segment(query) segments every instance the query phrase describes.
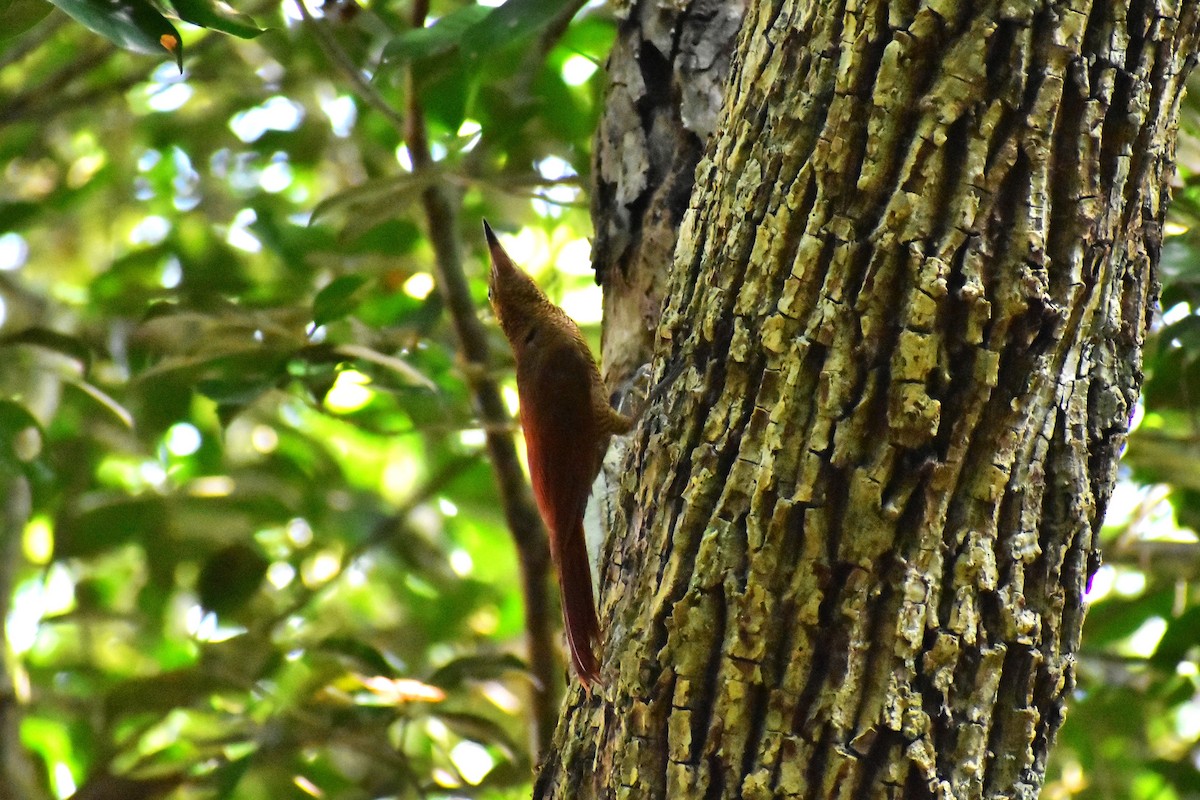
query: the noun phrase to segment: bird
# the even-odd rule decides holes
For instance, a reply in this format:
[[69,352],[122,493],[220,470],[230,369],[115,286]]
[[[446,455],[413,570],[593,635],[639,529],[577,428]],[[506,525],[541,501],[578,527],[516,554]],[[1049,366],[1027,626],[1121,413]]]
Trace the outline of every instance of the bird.
[[586,502],[612,436],[629,432],[633,421],[611,407],[598,366],[577,324],[545,295],[532,278],[512,261],[485,220],[483,224],[491,262],[487,296],[515,357],[520,421],[526,445],[531,484],[538,509],[548,530],[551,555],[557,571],[566,638],[574,670],[585,688],[602,683],[595,647],[601,644],[601,633],[595,605],[583,525]]

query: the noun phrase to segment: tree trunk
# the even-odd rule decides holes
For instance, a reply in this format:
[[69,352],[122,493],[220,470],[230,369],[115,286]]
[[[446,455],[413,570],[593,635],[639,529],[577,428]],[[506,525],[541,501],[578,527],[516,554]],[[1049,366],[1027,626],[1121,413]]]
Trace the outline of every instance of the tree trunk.
[[601,590],[606,686],[588,695],[575,687],[534,795],[567,798],[1036,797],[1072,685],[1087,579],[1098,563],[1097,537],[1140,378],[1140,347],[1153,305],[1161,225],[1172,169],[1178,102],[1197,47],[1197,5],[1107,0],[1094,6],[1011,2],[828,5],[752,1],[731,68],[724,110],[696,174],[691,206],[681,225],[655,345],[651,402],[634,434],[617,501],[620,528],[608,541]]

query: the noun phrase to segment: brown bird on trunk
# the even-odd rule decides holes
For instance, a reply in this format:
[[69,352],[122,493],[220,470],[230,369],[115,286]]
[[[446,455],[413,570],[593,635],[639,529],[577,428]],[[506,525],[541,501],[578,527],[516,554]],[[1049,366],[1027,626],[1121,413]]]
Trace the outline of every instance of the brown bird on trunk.
[[549,532],[551,554],[558,573],[566,635],[575,670],[584,686],[601,682],[596,651],[601,635],[594,601],[583,524],[586,502],[612,436],[629,431],[632,422],[611,408],[598,367],[577,325],[563,310],[551,302],[528,275],[513,263],[485,220],[484,229],[491,256],[489,300],[514,353],[521,422],[526,443],[532,486],[538,508]]

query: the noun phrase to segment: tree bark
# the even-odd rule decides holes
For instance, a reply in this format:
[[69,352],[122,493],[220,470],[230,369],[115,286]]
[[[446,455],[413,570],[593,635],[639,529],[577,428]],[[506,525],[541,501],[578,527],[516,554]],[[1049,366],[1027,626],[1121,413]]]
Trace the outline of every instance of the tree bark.
[[745,9],[745,0],[635,0],[623,9],[624,17],[607,64],[609,84],[594,149],[592,211],[595,233],[591,255],[598,282],[604,286],[604,328],[602,360],[606,384],[614,389],[627,384],[642,365],[649,362],[672,254],[704,144],[716,126],[735,40]]
[[1140,348],[1154,301],[1160,232],[1172,171],[1179,100],[1196,52],[1198,5],[1159,2],[1045,3],[822,4],[751,2],[731,70],[724,110],[700,165],[674,257],[654,350],[652,401],[633,436],[617,502],[620,534],[609,537],[601,593],[607,687],[571,694],[534,793],[539,797],[1035,798],[1071,687],[1087,580],[1098,563],[1097,538],[1140,379]]

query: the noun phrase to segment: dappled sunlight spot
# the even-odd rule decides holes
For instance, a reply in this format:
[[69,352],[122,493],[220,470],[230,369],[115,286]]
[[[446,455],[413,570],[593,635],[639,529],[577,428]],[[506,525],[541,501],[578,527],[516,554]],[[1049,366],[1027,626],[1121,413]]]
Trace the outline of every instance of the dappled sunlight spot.
[[307,547],[312,543],[314,536],[311,526],[305,518],[293,518],[286,524],[286,534],[289,541],[297,548],[303,548]]
[[139,171],[144,172],[149,171],[161,161],[162,157],[161,151],[152,148],[144,151],[138,156],[137,163],[137,167]]
[[240,210],[236,215],[226,234],[226,242],[231,246],[249,253],[259,253],[262,249],[262,245],[259,239],[249,232],[248,227],[258,220],[254,209],[245,208]]
[[563,82],[571,86],[580,86],[586,83],[598,69],[598,64],[591,59],[575,53],[564,61],[561,71]]
[[478,121],[468,118],[463,121],[457,132],[458,138],[468,140],[459,144],[458,149],[462,152],[471,152],[481,139],[482,133],[482,126]]
[[447,517],[455,517],[458,513],[458,506],[446,497],[438,497],[437,500],[438,507],[441,513]]
[[188,492],[192,497],[211,498],[217,498],[230,496],[236,488],[236,484],[233,478],[228,476],[202,476],[191,481],[188,486]]
[[1116,570],[1110,565],[1103,565],[1093,574],[1084,597],[1085,603],[1093,603],[1103,600],[1113,591],[1116,577]]
[[469,740],[464,740],[455,745],[450,752],[450,759],[464,780],[473,785],[478,785],[495,766],[495,760],[485,746]]
[[185,613],[185,626],[187,633],[200,642],[219,643],[246,633],[246,629],[242,626],[230,625],[221,625],[217,614],[206,609],[198,603],[192,603]]
[[600,286],[593,284],[564,294],[561,303],[562,309],[580,325],[600,324],[603,314],[603,294]]
[[252,143],[270,130],[287,132],[295,130],[303,120],[304,110],[300,104],[284,96],[275,95],[258,106],[236,113],[231,117],[228,124],[231,131],[244,143]]
[[443,788],[452,789],[461,786],[461,783],[453,773],[446,769],[441,767],[434,767],[431,772],[431,776],[435,784]]
[[1180,236],[1187,233],[1189,229],[1189,227],[1176,221],[1167,221],[1163,227],[1163,232],[1167,237]]
[[250,435],[250,442],[253,449],[260,454],[269,454],[275,451],[279,443],[279,437],[274,428],[264,424],[256,424],[252,429]]
[[471,630],[483,636],[489,636],[493,634],[498,630],[500,622],[500,617],[497,609],[493,606],[488,606],[479,609],[472,613],[468,619],[468,625]]
[[401,447],[392,448],[392,454],[382,471],[380,490],[381,494],[390,502],[400,502],[415,488],[419,473],[419,467],[415,460],[410,456]]
[[1162,312],[1161,318],[1164,325],[1170,325],[1178,322],[1186,318],[1192,314],[1192,307],[1186,302],[1178,302]]
[[1146,411],[1145,405],[1139,393],[1138,399],[1135,403],[1131,416],[1128,433],[1131,434],[1137,430],[1141,425],[1145,417]]
[[293,783],[303,792],[315,798],[322,798],[324,794],[321,789],[314,784],[307,778],[301,775],[297,774],[293,776]]
[[128,238],[131,244],[138,245],[157,245],[164,241],[171,229],[170,221],[159,215],[149,215],[140,220],[131,230]]
[[483,429],[477,428],[469,428],[460,431],[458,435],[460,443],[466,447],[478,447],[486,444],[486,433]]
[[266,192],[275,194],[284,191],[292,184],[294,176],[291,166],[288,162],[286,154],[278,152],[272,155],[271,161],[262,171],[259,176],[259,186]]
[[96,468],[96,477],[99,482],[110,487],[120,488],[135,494],[151,489],[164,487],[167,475],[162,465],[155,461],[148,461],[120,454],[109,454],[104,457]]
[[333,385],[325,395],[324,404],[327,409],[333,412],[342,414],[354,412],[366,406],[375,397],[375,391],[367,387],[371,382],[370,377],[354,369],[345,369],[338,373]]
[[174,112],[183,106],[192,98],[194,91],[190,85],[181,82],[160,86],[152,85],[145,102],[149,109],[156,112]]
[[74,608],[74,579],[63,564],[51,564],[44,575],[38,575],[19,584],[13,594],[6,625],[8,643],[15,655],[21,655],[32,649],[38,638],[40,625],[44,616],[65,613]]
[[1144,593],[1146,585],[1146,575],[1139,570],[1125,569],[1118,568],[1116,572],[1113,588],[1116,594],[1125,597],[1138,597]]
[[385,676],[356,676],[361,685],[370,693],[370,700],[386,705],[397,705],[414,702],[427,702],[434,703],[443,701],[446,696],[443,690],[415,679],[399,678],[389,678]]
[[332,131],[337,138],[346,138],[352,133],[357,119],[357,106],[352,96],[345,94],[334,96],[322,93],[318,100],[320,108],[329,120]]
[[413,169],[413,164],[410,152],[406,145],[402,144],[396,147],[395,154],[396,161],[401,168],[410,173]]
[[171,426],[163,437],[164,445],[171,455],[182,457],[194,454],[200,447],[202,443],[202,438],[199,430],[192,424],[185,422],[180,422]]
[[160,283],[164,288],[171,289],[178,287],[182,280],[183,274],[182,265],[178,258],[172,254],[165,259],[163,263],[163,267],[160,279]]
[[76,190],[87,184],[107,162],[105,154],[101,152],[82,155],[73,161],[67,172],[66,180],[69,187]]
[[296,574],[296,570],[291,564],[281,561],[277,561],[272,563],[268,568],[266,575],[268,581],[276,590],[281,590],[290,585],[295,578]]
[[555,268],[564,273],[577,276],[594,277],[594,272],[591,265],[591,243],[585,238],[572,238],[561,245],[558,249],[554,262]]
[[14,232],[10,232],[0,235],[0,271],[14,271],[20,269],[27,261],[29,254],[28,244],[24,237]]
[[[539,190],[538,197],[530,201],[536,214],[544,218],[559,218],[562,214],[561,206],[575,203],[579,198],[581,189],[577,186],[564,183]],[[568,162],[557,156],[549,156],[536,163],[536,169],[543,179],[549,182],[560,181],[577,177],[575,170]]]
[[465,550],[461,548],[455,548],[449,555],[449,563],[452,570],[460,577],[466,577],[470,575],[474,568],[474,563],[470,554]]
[[424,300],[431,294],[435,287],[435,283],[433,277],[429,273],[423,272],[417,272],[408,278],[404,283],[402,288],[405,294],[415,299]]
[[502,388],[502,397],[505,405],[510,415],[517,415],[519,408],[519,395],[514,385],[506,384]]
[[[1200,696],[1194,696],[1189,700],[1184,702],[1175,709],[1174,717],[1175,729],[1178,736],[1185,741],[1194,742],[1200,737]],[[1195,662],[1185,660],[1180,663],[1181,668],[1185,663],[1193,668],[1189,675],[1195,676]]]
[[70,768],[65,762],[55,762],[53,770],[53,789],[56,796],[61,800],[70,797],[76,793],[77,787]]
[[1160,616],[1154,616],[1147,619],[1129,638],[1127,645],[1124,649],[1130,655],[1143,658],[1148,658],[1154,653],[1167,628],[1167,621]]
[[325,550],[315,554],[304,561],[301,567],[301,578],[306,587],[312,588],[326,583],[337,575],[341,567],[341,555],[331,550]]
[[498,709],[509,714],[516,714],[520,712],[523,706],[521,698],[506,685],[499,681],[487,681],[481,685],[481,693]]
[[22,547],[25,558],[33,565],[44,565],[49,563],[53,555],[54,541],[53,530],[47,517],[39,515],[34,517],[26,524],[23,534]]

